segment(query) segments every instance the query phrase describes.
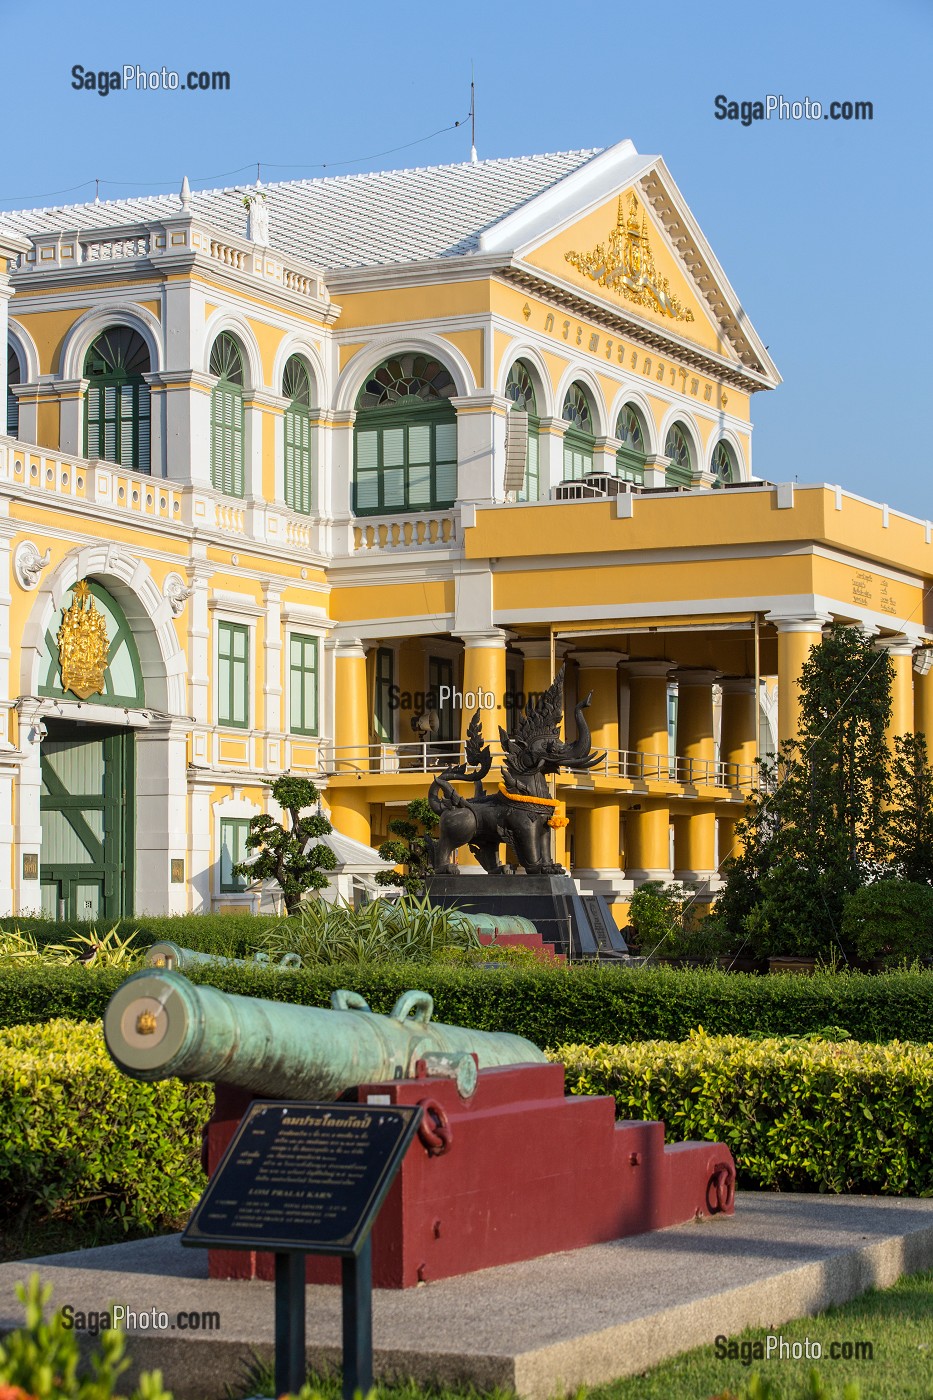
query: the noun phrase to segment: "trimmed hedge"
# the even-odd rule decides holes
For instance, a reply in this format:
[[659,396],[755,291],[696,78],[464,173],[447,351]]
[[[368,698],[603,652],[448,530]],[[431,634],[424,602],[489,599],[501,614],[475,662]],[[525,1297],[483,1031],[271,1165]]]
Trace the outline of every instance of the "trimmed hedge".
[[27,1212],[44,1219],[53,1216],[117,1215],[128,1227],[154,1228],[189,1211],[205,1184],[199,1161],[200,1132],[210,1113],[212,1086],[171,1080],[150,1084],[133,1081],[118,1071],[107,1054],[100,1026],[58,1019],[42,1024],[0,1031],[0,1191],[8,1217]]
[[112,921],[105,920],[60,922],[39,917],[15,916],[0,919],[0,931],[17,930],[34,934],[40,946],[69,943],[75,934],[89,934],[95,927],[99,934],[115,925],[121,938],[137,933],[136,943],[142,950],[159,941],[168,940],[193,950],[231,957],[244,957],[260,948],[263,933],[288,922],[273,915],[255,916],[250,914],[208,915],[189,914],[173,916],[143,916]]
[[636,1045],[560,1046],[551,1057],[565,1062],[569,1092],[613,1095],[621,1118],[663,1119],[669,1141],[699,1139],[724,1141],[735,1157],[740,1184],[752,1188],[922,1195],[933,1195],[933,1046],[771,1039],[752,1041],[738,1037],[713,1037],[700,1030],[684,1042],[650,1042]]
[[[832,1025],[844,1028],[855,1040],[933,1042],[933,971],[899,971],[873,976],[857,973],[818,973],[811,976],[752,976],[708,970],[645,968],[630,970],[601,966],[468,968],[447,965],[376,964],[326,967],[287,972],[209,966],[190,970],[191,981],[206,982],[232,993],[319,1006],[328,1006],[332,989],[346,987],[364,995],[375,1011],[388,1012],[400,993],[414,986],[433,994],[436,1020],[488,1030],[511,1030],[543,1046],[685,1039],[698,1025],[715,1035],[806,1035]],[[48,1020],[55,1015],[97,1020],[124,975],[117,970],[22,965],[0,969],[0,1027]]]

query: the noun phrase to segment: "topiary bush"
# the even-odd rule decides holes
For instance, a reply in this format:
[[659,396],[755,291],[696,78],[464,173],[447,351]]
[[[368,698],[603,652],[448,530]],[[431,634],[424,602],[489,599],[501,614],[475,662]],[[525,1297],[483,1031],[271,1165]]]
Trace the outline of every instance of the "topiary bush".
[[714,1037],[699,1029],[685,1041],[596,1046],[562,1045],[549,1054],[566,1065],[568,1092],[613,1095],[620,1118],[664,1120],[669,1141],[696,1139],[724,1142],[734,1154],[740,1185],[759,1189],[933,1195],[933,1046],[892,1042],[885,1045],[817,1039]]
[[130,1079],[116,1069],[106,1050],[100,1025],[56,1019],[40,1025],[21,1026],[0,1032],[0,1193],[11,1219],[20,1213],[42,1221],[58,1216],[76,1220],[105,1215],[129,1228],[156,1229],[188,1212],[205,1183],[199,1160],[200,1132],[210,1113],[212,1087],[170,1080],[149,1084]]
[[860,889],[847,900],[844,908],[842,926],[843,937],[855,950],[858,957],[867,960],[882,958],[891,963],[929,957],[933,950],[933,889],[929,885],[898,879],[882,879]]
[[[479,1029],[515,1031],[539,1045],[683,1039],[698,1025],[715,1034],[764,1035],[809,1034],[829,1025],[843,1026],[855,1039],[881,1042],[891,1040],[933,1042],[933,971],[899,970],[874,975],[820,971],[809,977],[750,976],[707,969],[648,967],[630,970],[592,965],[480,968],[445,965],[435,962],[319,966],[290,972],[210,965],[187,972],[192,982],[210,984],[230,993],[325,1007],[333,990],[344,987],[361,993],[376,1012],[389,1012],[400,993],[414,987],[430,992],[435,1002],[435,1019]],[[99,1020],[112,994],[124,979],[119,970],[29,967],[0,970],[0,1027],[45,1021],[54,1016]]]

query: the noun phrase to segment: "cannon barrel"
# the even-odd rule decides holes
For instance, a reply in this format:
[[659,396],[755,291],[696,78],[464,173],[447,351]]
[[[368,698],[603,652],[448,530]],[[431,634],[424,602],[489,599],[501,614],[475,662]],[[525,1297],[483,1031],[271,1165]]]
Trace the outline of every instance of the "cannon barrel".
[[268,953],[258,952],[248,959],[229,958],[223,955],[206,953],[186,948],[167,940],[154,943],[146,952],[146,962],[150,967],[171,970],[183,970],[190,967],[212,964],[218,965],[280,970],[293,970],[301,967],[301,957],[295,953],[285,953],[278,962],[272,962]]
[[150,1081],[175,1077],[190,1081],[215,1081],[269,1097],[330,1101],[359,1084],[415,1077],[418,1060],[445,1064],[466,1094],[475,1078],[474,1053],[480,1068],[545,1062],[545,1054],[528,1040],[510,1033],[492,1033],[432,1022],[433,1000],[426,992],[408,991],[399,998],[389,1016],[373,1013],[359,994],[335,990],[330,1010],[228,994],[210,986],[193,984],[180,973],[145,971],[134,974],[114,993],[104,1015],[104,1034],[109,1053],[119,1068],[130,1077]]

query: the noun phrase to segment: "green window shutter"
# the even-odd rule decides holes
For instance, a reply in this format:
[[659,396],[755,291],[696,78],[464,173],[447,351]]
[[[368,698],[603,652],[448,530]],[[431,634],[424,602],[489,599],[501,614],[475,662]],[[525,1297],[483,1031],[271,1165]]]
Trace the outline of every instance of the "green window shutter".
[[222,818],[220,825],[220,889],[224,892],[242,891],[248,883],[244,877],[232,875],[232,867],[242,862],[249,853],[246,843],[250,826],[249,819]]
[[243,450],[244,422],[244,411],[241,393],[238,387],[227,385],[222,382],[212,390],[212,483],[214,488],[228,495],[242,497],[244,493]]
[[526,501],[537,501],[539,497],[539,436],[537,430],[529,427],[528,438],[528,452],[526,466],[525,478],[522,489],[518,494],[518,499]]
[[220,621],[218,625],[218,659],[217,676],[218,698],[218,724],[247,729],[249,721],[249,629],[244,625]]
[[90,458],[97,458],[101,456],[100,432],[101,397],[101,390],[96,384],[90,384],[87,391],[85,400],[86,420],[86,455]]
[[379,742],[390,743],[394,738],[394,715],[391,705],[391,690],[394,684],[395,654],[391,648],[380,647],[376,654],[374,722],[374,729]]
[[456,421],[449,421],[450,409],[422,408],[398,408],[360,415],[355,432],[354,487],[354,509],[357,514],[412,511],[445,507],[454,503],[457,492],[457,442]]
[[301,734],[314,735],[318,734],[318,638],[293,634],[290,641],[290,711],[290,731]]
[[286,411],[284,419],[285,459],[285,501],[292,509],[307,514],[312,512],[312,499],[311,425],[307,410],[292,404]]

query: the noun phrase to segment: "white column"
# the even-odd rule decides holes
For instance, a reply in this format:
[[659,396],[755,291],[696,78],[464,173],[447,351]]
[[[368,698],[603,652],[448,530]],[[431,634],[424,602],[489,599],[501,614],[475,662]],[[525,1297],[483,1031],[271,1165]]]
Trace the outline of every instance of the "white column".
[[282,712],[283,682],[283,650],[281,620],[281,594],[271,581],[264,580],[262,584],[265,613],[264,646],[264,679],[265,745],[264,768],[275,775],[283,769],[283,717]]
[[617,463],[616,455],[620,444],[617,439],[610,437],[600,437],[595,440],[593,456],[593,471],[599,473],[615,476]]
[[335,523],[334,542],[335,552],[345,554],[352,553],[351,521],[353,514],[353,479],[355,410],[343,410],[333,412],[329,434],[329,460],[322,474],[320,503],[321,511],[332,517]]
[[58,381],[48,389],[53,389],[60,400],[60,424],[59,447],[62,452],[76,456],[85,456],[84,425],[84,402],[89,380],[83,379],[69,381]]
[[143,376],[150,389],[150,473],[155,478],[164,478],[166,474],[164,443],[166,408],[166,394],[157,375],[150,373]]
[[[209,607],[210,582],[213,572],[212,566],[202,557],[192,561],[188,568],[188,581],[193,590],[188,606],[188,632],[187,636],[189,668],[188,683],[188,711],[194,722],[191,759],[193,767],[207,767],[210,761],[209,742],[212,726],[210,707],[210,663],[211,629]],[[199,546],[202,554],[205,546]]]
[[39,910],[41,903],[41,888],[38,880],[24,880],[22,854],[36,854],[41,861],[42,836],[40,803],[41,787],[41,767],[40,744],[45,735],[45,727],[39,716],[42,701],[30,698],[21,702],[19,712],[19,747],[22,757],[17,780],[14,816],[13,846],[18,858],[14,874],[15,884],[15,907],[16,911]]
[[507,417],[512,401],[503,396],[483,394],[450,399],[457,412],[458,474],[457,501],[486,502],[504,499],[504,472]]
[[188,799],[189,816],[187,881],[190,892],[190,907],[192,912],[211,912],[212,834],[211,783],[203,777],[193,782],[189,780]]
[[550,500],[552,490],[563,481],[563,440],[567,425],[563,419],[555,417],[539,418],[539,500]]
[[6,515],[8,502],[0,502],[0,556],[0,915],[13,913],[13,882],[23,871],[14,872],[13,786],[16,774],[15,760],[11,757],[13,747],[10,735],[11,714],[10,657],[11,557],[10,540],[17,527]]
[[[188,908],[187,753],[187,738],[190,722],[182,717],[152,720],[150,727],[136,731],[136,882],[135,913],[167,914],[186,913]],[[186,862],[182,880],[172,880],[172,859]]]
[[662,454],[650,454],[645,458],[643,485],[649,488],[664,488],[666,484],[666,473],[671,460]]

